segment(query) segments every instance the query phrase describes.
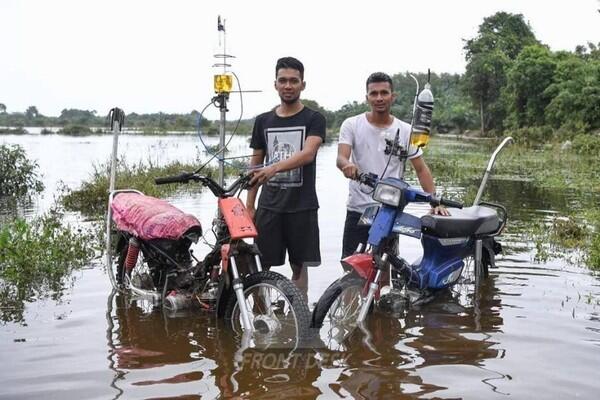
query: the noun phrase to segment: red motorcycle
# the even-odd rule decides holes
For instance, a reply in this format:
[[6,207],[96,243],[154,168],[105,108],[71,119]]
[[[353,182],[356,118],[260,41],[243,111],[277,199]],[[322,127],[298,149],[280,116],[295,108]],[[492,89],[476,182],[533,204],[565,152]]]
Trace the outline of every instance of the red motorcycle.
[[193,216],[185,213],[163,200],[147,196],[135,190],[113,190],[109,197],[109,211],[117,238],[113,253],[116,257],[116,276],[110,277],[119,289],[137,299],[150,300],[154,306],[161,306],[170,310],[192,307],[199,307],[229,321],[236,332],[251,332],[255,342],[270,345],[292,345],[309,334],[310,314],[301,292],[289,279],[275,272],[262,270],[259,250],[256,245],[246,242],[258,234],[251,217],[238,196],[245,189],[249,187],[250,174],[243,175],[225,189],[208,176],[204,176],[196,172],[155,179],[155,184],[199,183],[210,190],[218,200],[218,216],[213,222],[212,229],[217,241],[201,261],[195,258],[190,247],[202,237],[203,231],[200,222]]

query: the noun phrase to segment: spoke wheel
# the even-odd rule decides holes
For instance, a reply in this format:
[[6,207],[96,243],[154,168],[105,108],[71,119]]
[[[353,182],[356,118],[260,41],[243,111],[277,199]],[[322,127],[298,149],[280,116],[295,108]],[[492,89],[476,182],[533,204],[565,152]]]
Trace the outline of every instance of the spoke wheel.
[[117,281],[124,292],[131,296],[131,301],[135,301],[146,307],[154,307],[161,295],[155,288],[150,269],[146,261],[144,260],[143,253],[140,251],[135,265],[131,271],[126,271],[125,262],[127,256],[128,246],[126,245],[121,251],[117,263]]
[[[320,329],[320,336],[330,348],[339,348],[346,337],[350,335],[357,326],[357,319],[363,305],[366,300],[362,293],[365,286],[366,281],[353,272],[344,276],[332,283],[322,295],[314,309],[312,319],[312,327],[316,329]],[[369,309],[369,314],[373,309],[373,303]]]
[[[300,340],[309,337],[310,314],[302,293],[292,282],[280,274],[269,271],[262,271],[247,276],[244,280],[244,296],[252,325],[252,341],[255,347],[264,348],[296,348]],[[225,313],[225,318],[231,321],[232,330],[241,335],[243,331],[240,309],[234,292],[231,293]]]

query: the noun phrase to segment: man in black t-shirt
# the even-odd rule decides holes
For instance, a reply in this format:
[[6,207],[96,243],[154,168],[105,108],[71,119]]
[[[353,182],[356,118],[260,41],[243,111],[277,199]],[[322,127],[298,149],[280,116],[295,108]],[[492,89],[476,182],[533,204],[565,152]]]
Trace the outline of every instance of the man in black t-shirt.
[[[317,211],[319,206],[315,188],[316,164],[317,151],[325,138],[325,118],[319,113],[304,106],[300,100],[300,94],[305,89],[304,68],[300,61],[290,56],[277,60],[275,87],[281,99],[280,104],[273,110],[259,115],[255,120],[250,147],[254,149],[251,166],[265,165],[255,171],[251,183],[257,184],[249,191],[246,204],[249,211],[255,217],[258,233],[257,244],[263,256],[262,262],[265,269],[284,264],[286,249],[293,273],[292,280],[306,293],[308,285],[307,266],[315,266],[320,264],[319,233]],[[255,201],[259,185],[263,185],[257,209],[255,214]]]

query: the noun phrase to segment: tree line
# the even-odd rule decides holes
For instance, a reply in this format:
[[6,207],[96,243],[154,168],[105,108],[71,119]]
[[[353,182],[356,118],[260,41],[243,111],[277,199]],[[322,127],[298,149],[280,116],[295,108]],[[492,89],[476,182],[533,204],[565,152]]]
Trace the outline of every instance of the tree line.
[[[557,132],[569,135],[591,132],[600,128],[600,44],[589,43],[578,46],[572,51],[553,51],[538,40],[522,14],[499,12],[484,19],[475,37],[464,41],[466,68],[465,74],[431,73],[431,83],[435,97],[433,128],[439,132],[478,130],[483,134],[501,134],[507,130],[527,136],[535,136],[535,140],[548,140]],[[6,105],[0,103],[0,126],[67,126],[72,125],[98,127],[107,125],[105,117],[97,115],[96,111],[64,109],[58,117],[42,116],[35,106],[31,106],[23,113],[7,113]],[[149,131],[194,130],[200,125],[205,133],[217,133],[218,121],[205,120],[194,110],[187,114],[173,114],[161,113],[143,114],[131,113],[126,116],[126,127]],[[416,85],[408,72],[393,75],[394,89],[398,95],[392,109],[393,115],[410,122]],[[327,127],[333,131],[337,130],[345,118],[369,110],[366,102],[351,101],[335,111],[324,109],[316,100],[304,99],[305,104],[323,113],[327,120]],[[239,132],[250,133],[253,119],[241,120]],[[427,79],[427,73],[413,73],[422,85]]]

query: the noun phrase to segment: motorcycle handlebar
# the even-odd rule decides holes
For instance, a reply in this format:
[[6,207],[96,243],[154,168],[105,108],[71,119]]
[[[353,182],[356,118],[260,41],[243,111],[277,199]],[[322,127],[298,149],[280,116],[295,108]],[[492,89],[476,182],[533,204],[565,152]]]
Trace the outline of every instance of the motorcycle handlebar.
[[232,197],[238,189],[247,189],[250,187],[249,183],[251,176],[250,174],[243,174],[227,188],[221,187],[218,183],[208,176],[204,176],[193,173],[184,172],[179,175],[155,178],[155,184],[159,185],[173,183],[187,183],[191,180],[200,182],[205,186],[209,188],[216,197]]
[[363,184],[372,188],[374,188],[376,185],[378,178],[377,174],[371,173],[359,173],[356,179],[358,181],[362,184]]
[[433,198],[430,202],[431,205],[435,207],[441,205],[448,207],[461,209],[464,207],[463,203],[447,199],[441,198]]
[[160,185],[164,184],[177,183],[186,183],[192,178],[194,174],[185,172],[175,176],[171,176],[155,178],[155,184]]

